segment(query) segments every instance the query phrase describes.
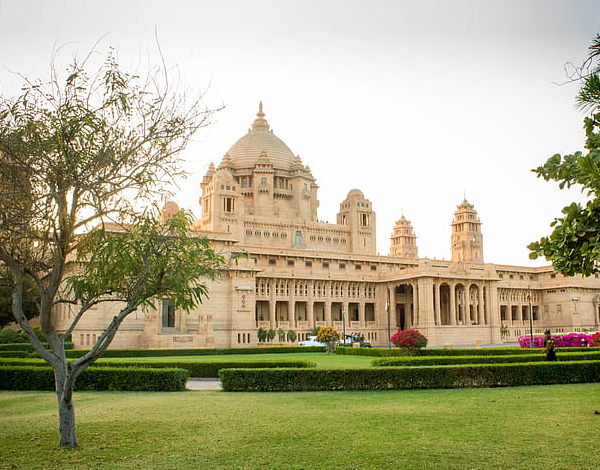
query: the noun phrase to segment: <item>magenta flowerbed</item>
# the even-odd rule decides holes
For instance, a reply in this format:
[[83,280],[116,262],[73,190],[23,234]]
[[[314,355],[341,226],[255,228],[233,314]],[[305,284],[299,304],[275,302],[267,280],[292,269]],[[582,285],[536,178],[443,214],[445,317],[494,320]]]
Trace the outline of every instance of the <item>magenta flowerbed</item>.
[[[598,346],[598,344],[594,344],[593,338],[598,337],[599,333],[570,333],[566,334],[556,334],[552,335],[555,341],[555,347],[579,347]],[[518,342],[522,348],[530,348],[530,335],[523,335],[518,338]],[[533,337],[535,349],[544,347],[544,339],[543,335],[534,335]]]

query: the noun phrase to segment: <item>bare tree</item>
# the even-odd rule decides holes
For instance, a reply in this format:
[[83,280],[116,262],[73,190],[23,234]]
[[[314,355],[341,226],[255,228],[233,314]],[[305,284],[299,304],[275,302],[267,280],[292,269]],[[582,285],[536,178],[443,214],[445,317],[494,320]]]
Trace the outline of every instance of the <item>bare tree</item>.
[[[60,446],[77,447],[72,396],[76,377],[107,349],[124,319],[138,308],[164,296],[173,299],[176,307],[189,311],[208,294],[204,279],[217,277],[227,266],[227,260],[213,251],[206,240],[189,234],[191,218],[183,212],[166,221],[158,220],[150,204],[166,191],[165,187],[183,175],[179,155],[195,132],[208,124],[215,110],[208,109],[199,97],[189,102],[184,94],[171,91],[165,69],[152,70],[144,79],[122,71],[112,50],[98,69],[89,74],[91,55],[80,62],[74,58],[64,78],[53,65],[48,83],[25,80],[22,94],[14,99],[0,98],[0,259],[9,269],[12,280],[12,308],[15,317],[37,352],[54,369],[59,415]],[[88,354],[72,362],[67,362],[64,342],[90,308],[101,302],[119,302],[121,310],[110,322]],[[33,332],[23,308],[24,276],[33,277],[39,291],[37,302],[42,330],[49,344],[47,350]],[[66,331],[57,331],[52,320],[52,310],[63,302],[75,309],[74,319]]]

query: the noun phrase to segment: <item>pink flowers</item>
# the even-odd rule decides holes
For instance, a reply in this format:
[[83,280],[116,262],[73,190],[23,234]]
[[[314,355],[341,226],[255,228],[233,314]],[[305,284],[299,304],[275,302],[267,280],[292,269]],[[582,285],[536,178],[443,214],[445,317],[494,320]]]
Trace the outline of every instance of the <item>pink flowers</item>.
[[[555,341],[555,347],[577,347],[600,346],[600,332],[594,333],[580,333],[558,334],[551,335]],[[523,335],[518,338],[518,342],[522,348],[530,348],[530,335]],[[535,348],[540,348],[544,347],[544,337],[541,335],[534,335],[533,339]],[[598,338],[598,342],[594,344],[594,338]]]

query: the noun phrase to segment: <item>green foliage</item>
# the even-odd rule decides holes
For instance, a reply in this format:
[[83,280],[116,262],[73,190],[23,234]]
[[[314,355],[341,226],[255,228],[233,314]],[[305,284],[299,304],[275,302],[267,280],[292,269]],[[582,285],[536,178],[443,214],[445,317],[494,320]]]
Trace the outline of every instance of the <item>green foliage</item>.
[[289,330],[287,333],[287,337],[290,342],[294,343],[296,340],[298,336],[295,330]]
[[598,61],[600,57],[600,34],[592,44],[588,58],[584,66],[587,70],[585,74],[581,75],[583,83],[578,98],[578,103],[581,108],[593,113],[584,119],[587,153],[578,152],[563,156],[556,154],[547,160],[545,164],[533,170],[541,178],[558,182],[561,189],[579,185],[589,200],[583,205],[574,202],[562,209],[563,216],[555,219],[550,226],[554,228],[551,234],[529,244],[530,258],[535,259],[541,256],[552,262],[555,270],[566,275],[582,274],[586,276],[598,272],[600,257],[600,115],[597,111],[600,104],[600,81]]
[[[539,353],[529,354],[507,355],[483,355],[469,356],[465,355],[457,356],[445,356],[441,355],[437,356],[421,357],[390,357],[374,359],[371,364],[374,367],[399,366],[418,366],[427,365],[431,366],[461,364],[492,364],[515,363],[545,361],[545,355]],[[561,353],[560,359],[564,361],[579,361],[600,360],[600,351],[596,350],[594,351]]]
[[[185,361],[145,362],[142,360],[137,360],[129,362],[119,362],[107,360],[100,360],[95,366],[106,368],[106,367],[117,368],[155,368],[184,369],[188,371],[191,377],[206,378],[218,378],[219,370],[229,368],[300,368],[315,367],[316,363],[309,361],[281,360],[275,361],[271,360],[263,361],[258,360],[250,361]],[[40,359],[0,358],[0,366],[30,366],[47,367],[47,363]]]
[[208,290],[203,281],[207,279],[216,279],[227,267],[228,261],[211,248],[207,239],[189,235],[192,221],[190,214],[181,211],[165,221],[141,216],[123,232],[108,231],[101,227],[91,231],[81,238],[78,253],[79,260],[85,261],[83,273],[69,277],[67,281],[75,298],[87,304],[99,301],[108,296],[127,302],[134,309],[141,305],[153,308],[153,301],[160,297],[172,299],[175,308],[190,310],[208,296]]
[[9,327],[4,328],[0,329],[0,344],[13,343],[28,343],[27,339],[21,332]]
[[277,333],[275,332],[277,331],[271,328],[267,332],[267,337],[270,343],[273,339],[274,339]]
[[286,334],[286,333],[283,329],[279,328],[277,331],[277,335],[278,335],[279,342],[283,342],[285,340]]
[[596,382],[600,376],[600,361],[580,361],[576,362],[544,362],[509,364],[440,366],[390,367],[363,369],[224,369],[219,373],[224,391],[314,391],[337,390],[375,390],[491,387]]
[[[173,391],[184,390],[189,374],[188,370],[178,369],[162,369],[111,367],[91,367],[81,373],[77,379],[75,386],[75,390],[111,390],[134,391]],[[51,391],[55,389],[55,384],[53,370],[47,367],[27,366],[0,366],[0,389],[7,390],[46,390]]]
[[266,330],[261,327],[261,328],[258,329],[257,335],[259,342],[265,342],[267,338],[267,330]]
[[[35,351],[33,347],[28,341],[20,343],[3,343],[5,344],[0,343],[0,352],[5,351],[20,351],[29,352],[35,355]],[[71,351],[73,347],[73,343],[69,341],[65,341],[64,345],[67,351]],[[48,343],[42,343],[42,346],[47,349],[49,349]]]

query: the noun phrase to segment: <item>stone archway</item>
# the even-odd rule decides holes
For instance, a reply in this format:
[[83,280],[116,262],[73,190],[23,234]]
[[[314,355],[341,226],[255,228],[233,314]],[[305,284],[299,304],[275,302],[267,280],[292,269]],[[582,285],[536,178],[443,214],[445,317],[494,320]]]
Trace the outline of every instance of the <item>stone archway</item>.
[[400,284],[395,287],[395,310],[396,328],[403,330],[411,328],[415,324],[414,313],[414,294],[412,284]]
[[441,325],[452,325],[450,301],[451,291],[449,284],[445,283],[442,283],[439,288],[440,316],[440,321]]

